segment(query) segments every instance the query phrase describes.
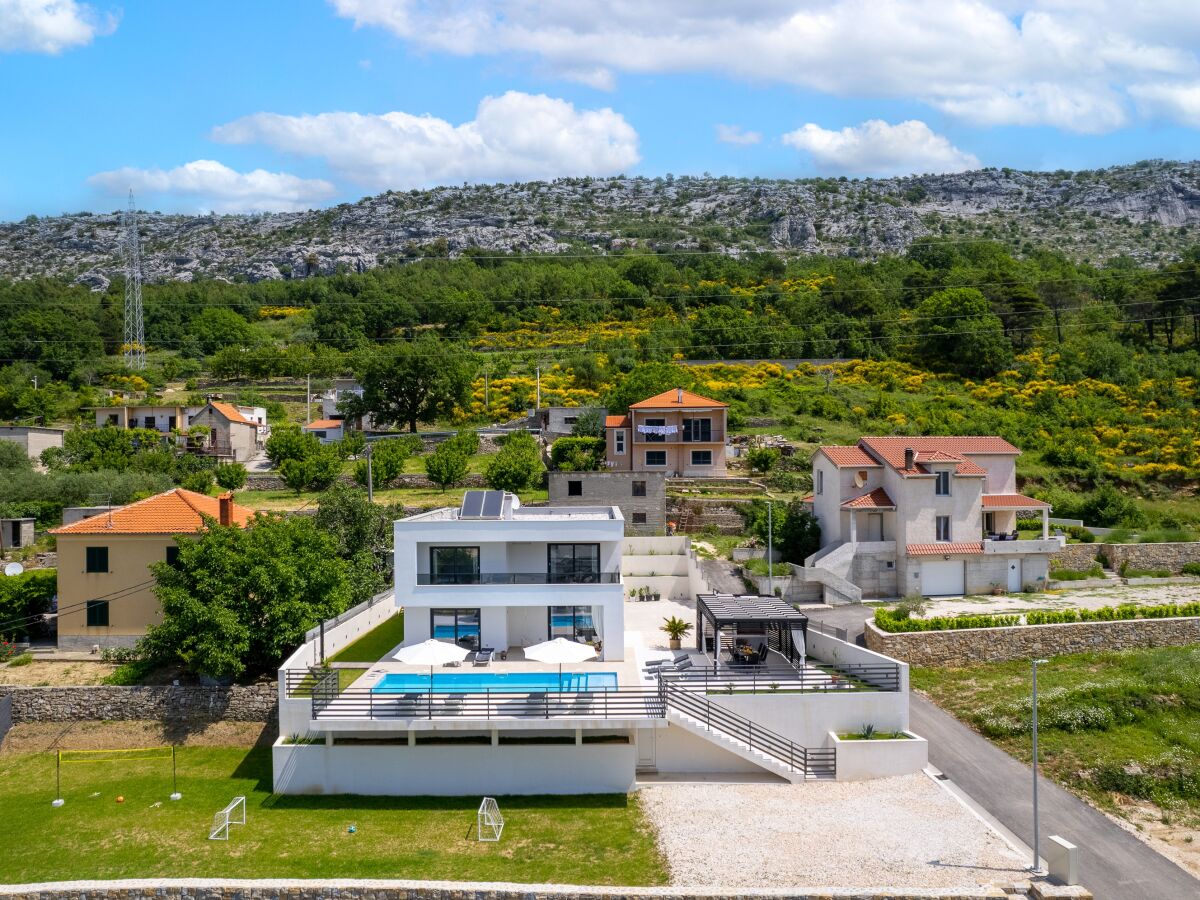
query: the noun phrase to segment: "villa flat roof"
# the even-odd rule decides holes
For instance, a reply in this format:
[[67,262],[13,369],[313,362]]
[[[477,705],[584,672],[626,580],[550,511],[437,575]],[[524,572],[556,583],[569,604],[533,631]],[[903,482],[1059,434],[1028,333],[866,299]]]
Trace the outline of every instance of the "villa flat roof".
[[604,521],[616,518],[611,507],[522,507],[512,510],[510,516],[503,518],[460,517],[458,508],[444,507],[406,517],[399,521],[459,521],[475,523],[481,522],[589,520]]

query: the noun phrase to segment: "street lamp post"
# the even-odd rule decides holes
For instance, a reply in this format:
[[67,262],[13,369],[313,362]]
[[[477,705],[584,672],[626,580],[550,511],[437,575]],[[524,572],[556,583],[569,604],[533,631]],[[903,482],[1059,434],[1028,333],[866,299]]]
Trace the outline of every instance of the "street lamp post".
[[1032,659],[1032,707],[1031,716],[1032,738],[1032,801],[1033,817],[1032,872],[1040,874],[1039,837],[1038,776],[1038,687],[1037,683],[1038,665],[1048,661],[1044,659]]

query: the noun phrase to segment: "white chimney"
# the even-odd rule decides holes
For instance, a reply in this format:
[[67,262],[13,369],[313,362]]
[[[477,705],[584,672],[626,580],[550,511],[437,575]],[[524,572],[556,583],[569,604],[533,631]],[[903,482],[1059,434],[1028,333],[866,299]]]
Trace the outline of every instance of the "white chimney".
[[683,401],[683,390],[681,387],[677,389],[677,403],[682,405]]

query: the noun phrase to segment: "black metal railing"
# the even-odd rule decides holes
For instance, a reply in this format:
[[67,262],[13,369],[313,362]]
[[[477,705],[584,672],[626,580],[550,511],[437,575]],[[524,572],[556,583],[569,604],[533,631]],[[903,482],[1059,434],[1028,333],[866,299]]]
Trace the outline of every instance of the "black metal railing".
[[710,693],[764,693],[862,691],[884,691],[893,692],[899,690],[899,677],[898,666],[886,664],[873,665],[823,664],[814,667],[811,663],[804,669],[773,669],[766,666],[739,666],[735,668],[696,667],[680,672],[662,672],[662,676],[668,680]]
[[329,701],[324,694],[313,693],[313,718],[423,719],[446,718],[477,719],[547,719],[577,717],[612,718],[663,718],[665,714],[661,692],[656,688],[619,688],[589,691],[555,691],[520,693],[501,691],[384,693],[365,688],[348,688]]
[[621,572],[595,572],[558,573],[539,572],[527,573],[417,573],[417,585],[503,585],[508,584],[525,585],[548,584],[618,584],[621,580]]
[[670,679],[660,678],[665,706],[686,715],[705,726],[708,730],[741,742],[751,750],[759,753],[788,768],[789,772],[800,772],[813,778],[831,778],[836,776],[836,748],[808,748],[704,698],[704,696],[673,683]]

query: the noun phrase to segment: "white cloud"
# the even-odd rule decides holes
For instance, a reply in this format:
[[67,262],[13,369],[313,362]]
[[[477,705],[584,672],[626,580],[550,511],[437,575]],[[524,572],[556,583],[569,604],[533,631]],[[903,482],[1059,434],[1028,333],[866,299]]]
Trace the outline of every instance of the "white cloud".
[[911,120],[892,125],[880,120],[869,120],[856,127],[847,127],[837,131],[825,129],[811,123],[782,136],[783,143],[810,154],[817,168],[823,171],[879,176],[925,173],[957,172],[981,167],[978,158],[955,147],[947,138],[932,131],[923,121]]
[[95,37],[109,33],[116,28],[116,18],[110,14],[101,15],[88,5],[69,0],[0,0],[0,52],[29,52],[57,54],[66,49],[89,44]]
[[1141,110],[1149,116],[1167,118],[1193,128],[1200,128],[1200,80],[1188,83],[1155,83],[1135,85],[1130,88],[1130,92],[1136,99]]
[[237,144],[261,143],[289,153],[323,158],[336,173],[362,186],[377,189],[399,189],[465,181],[520,181],[578,175],[607,175],[622,172],[639,161],[637,132],[612,109],[578,110],[565,100],[510,91],[499,97],[484,97],[473,120],[457,125],[433,116],[394,112],[379,115],[339,112],[293,116],[265,113],[254,114],[215,128],[212,134],[215,140]]
[[[541,70],[610,90],[616,73],[713,72],[758,83],[782,83],[842,96],[889,97],[923,102],[938,110],[980,124],[1050,125],[1083,133],[1110,131],[1128,123],[1135,96],[1132,85],[1161,82],[1176,88],[1200,77],[1200,4],[1192,0],[1160,0],[1146,4],[1099,0],[714,0],[699,5],[692,0],[610,0],[604,4],[535,0],[460,0],[449,6],[439,0],[329,0],[336,12],[361,27],[381,27],[419,47],[453,54],[528,57]],[[1171,105],[1141,106],[1148,114],[1174,116]]]
[[163,200],[162,206],[185,211],[248,212],[290,211],[307,209],[337,193],[333,184],[319,179],[306,179],[286,173],[276,173],[258,169],[242,174],[214,160],[197,160],[169,170],[127,167],[95,174],[88,179],[89,184],[107,193],[123,196],[131,187],[136,194]]
[[717,140],[720,142],[740,146],[747,146],[761,143],[762,136],[760,132],[743,130],[740,125],[716,124]]

